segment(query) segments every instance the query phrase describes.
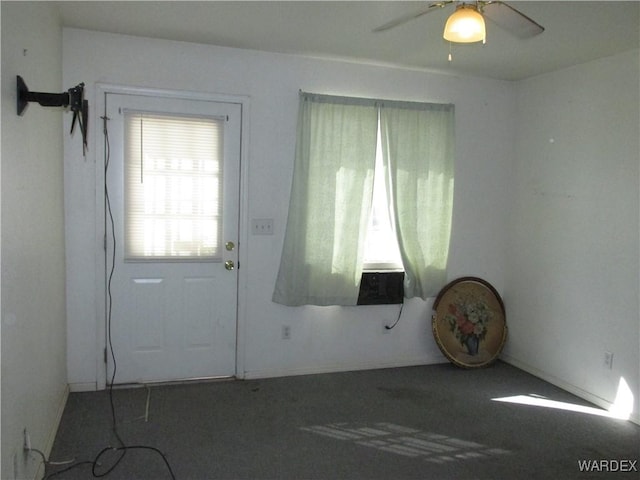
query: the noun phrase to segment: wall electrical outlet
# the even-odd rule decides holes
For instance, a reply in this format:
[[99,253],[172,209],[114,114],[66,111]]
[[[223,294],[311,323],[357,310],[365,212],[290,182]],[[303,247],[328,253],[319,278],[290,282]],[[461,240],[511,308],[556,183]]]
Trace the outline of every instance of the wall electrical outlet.
[[282,339],[290,339],[291,337],[291,328],[289,325],[285,325],[283,326],[282,327]]
[[604,355],[604,365],[607,369],[611,370],[613,365],[613,358],[614,356],[612,352],[605,352]]

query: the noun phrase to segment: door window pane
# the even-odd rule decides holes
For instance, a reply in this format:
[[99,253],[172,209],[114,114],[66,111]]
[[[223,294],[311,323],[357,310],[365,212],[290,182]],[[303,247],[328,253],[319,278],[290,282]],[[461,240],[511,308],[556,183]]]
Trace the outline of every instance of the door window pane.
[[224,120],[219,118],[179,116],[138,112],[125,112],[125,259],[130,261],[143,260],[208,260],[217,261],[221,259],[222,199],[222,165]]

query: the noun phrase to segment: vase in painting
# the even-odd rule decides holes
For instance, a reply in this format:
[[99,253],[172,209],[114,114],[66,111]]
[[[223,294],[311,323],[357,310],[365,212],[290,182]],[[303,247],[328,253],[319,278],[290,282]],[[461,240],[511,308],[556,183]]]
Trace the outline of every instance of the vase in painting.
[[466,338],[465,343],[466,347],[468,351],[469,355],[476,355],[478,354],[479,344],[479,340],[478,336],[474,335],[471,335]]

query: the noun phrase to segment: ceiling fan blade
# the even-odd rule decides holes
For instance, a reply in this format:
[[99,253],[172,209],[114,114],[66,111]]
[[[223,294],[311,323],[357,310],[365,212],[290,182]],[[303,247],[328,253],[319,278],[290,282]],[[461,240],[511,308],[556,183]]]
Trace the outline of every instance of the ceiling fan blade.
[[484,16],[502,28],[520,38],[526,39],[537,35],[543,32],[544,28],[536,22],[513,7],[501,1],[489,1],[483,2],[482,12]]
[[405,23],[409,21],[420,17],[432,11],[445,6],[453,2],[455,0],[444,0],[444,1],[432,3],[425,7],[419,10],[406,14],[388,22],[372,30],[374,33],[385,31]]

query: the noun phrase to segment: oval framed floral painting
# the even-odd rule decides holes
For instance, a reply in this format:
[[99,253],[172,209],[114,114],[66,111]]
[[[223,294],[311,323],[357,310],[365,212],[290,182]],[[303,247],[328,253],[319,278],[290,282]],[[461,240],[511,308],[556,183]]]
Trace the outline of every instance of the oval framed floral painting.
[[474,277],[462,277],[447,284],[439,293],[433,305],[432,328],[435,340],[442,353],[455,365],[466,368],[474,368],[488,366],[497,359],[506,341],[507,331],[504,304],[498,292],[487,281]]

